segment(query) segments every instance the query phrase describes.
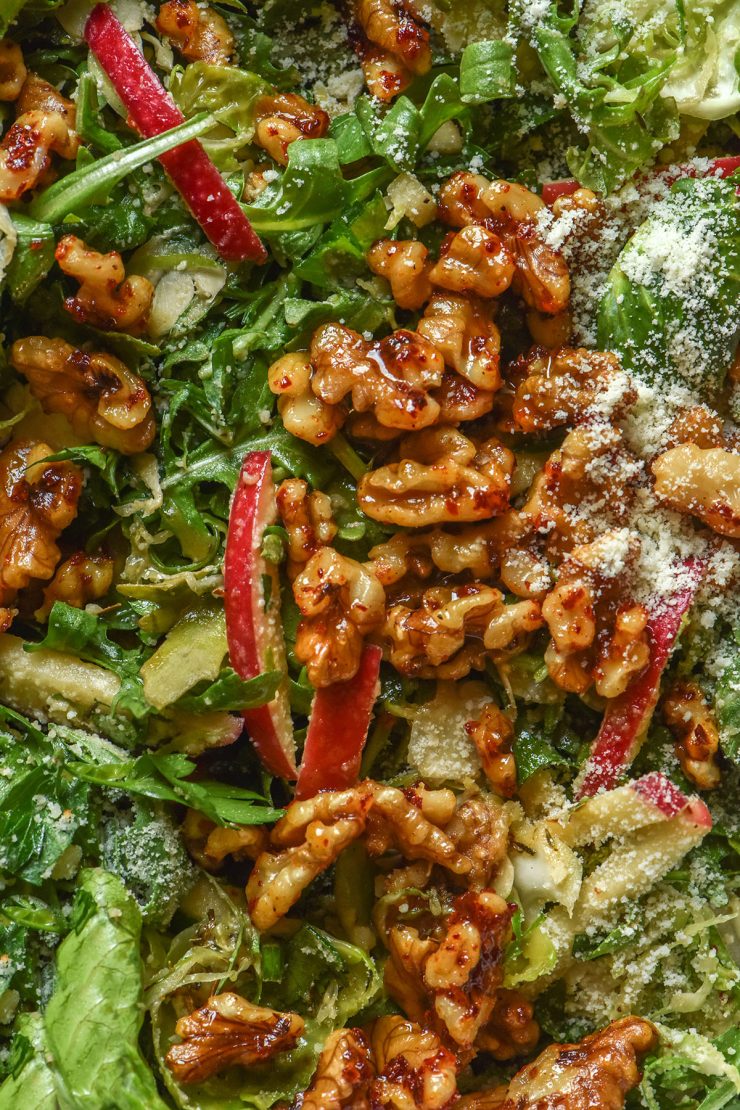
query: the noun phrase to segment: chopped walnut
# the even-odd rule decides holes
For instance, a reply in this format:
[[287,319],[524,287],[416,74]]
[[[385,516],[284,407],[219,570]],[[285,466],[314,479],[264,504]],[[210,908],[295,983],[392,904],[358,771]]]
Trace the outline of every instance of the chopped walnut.
[[437,949],[437,942],[431,937],[421,937],[418,930],[410,925],[399,923],[391,927],[384,938],[389,955],[384,968],[384,990],[411,1020],[420,1022],[424,1021],[429,1002],[423,978],[424,967],[428,958]]
[[90,555],[83,551],[74,554],[59,566],[52,581],[44,590],[44,602],[35,613],[36,619],[40,621],[46,620],[54,603],[60,601],[77,608],[82,608],[89,603],[105,596],[110,590],[113,580],[114,563],[111,557],[100,552]]
[[712,789],[720,784],[720,769],[716,760],[719,744],[719,734],[715,717],[698,684],[690,680],[680,679],[671,686],[663,699],[662,710],[663,716],[675,739],[676,754],[687,777],[701,789]]
[[441,244],[439,259],[430,271],[429,276],[433,284],[456,293],[471,293],[484,298],[497,297],[511,285],[515,272],[515,262],[510,252],[496,233],[476,224],[471,224],[456,232],[449,233]]
[[482,716],[477,720],[470,720],[464,728],[475,744],[485,775],[493,788],[501,797],[510,798],[516,793],[517,773],[515,756],[511,749],[514,732],[511,720],[493,703],[484,709]]
[[311,390],[311,380],[313,369],[306,352],[296,352],[284,355],[269,367],[268,374],[268,383],[272,392],[278,396],[278,409],[286,430],[293,435],[317,446],[332,439],[344,424],[345,412],[341,407],[326,404]]
[[494,394],[479,388],[454,371],[446,371],[441,386],[434,393],[434,400],[439,406],[439,417],[437,421],[441,424],[452,425],[481,419],[493,409]]
[[735,539],[740,538],[740,455],[721,448],[704,449],[692,443],[686,443],[664,452],[652,464],[656,493],[678,511],[693,514],[715,531]]
[[27,70],[25,65],[21,48],[18,44],[7,38],[2,38],[0,42],[0,101],[15,101],[19,95],[27,76]]
[[491,215],[490,211],[484,200],[485,191],[489,184],[485,177],[467,172],[456,172],[440,188],[438,203],[438,215],[442,221],[455,228],[461,228],[482,221]]
[[570,277],[567,264],[561,254],[549,246],[539,237],[535,223],[527,222],[520,225],[515,232],[516,252],[516,273],[511,286],[521,295],[528,306],[540,312],[556,315],[564,311],[569,301],[571,288]]
[[412,0],[354,0],[354,14],[368,40],[399,60],[407,70],[416,75],[425,74],[431,67],[431,55],[428,30],[423,26]]
[[443,1047],[440,1040],[434,1032],[397,1016],[389,1016],[377,1019],[372,1028],[372,1046],[379,1075],[370,1087],[370,1105],[379,1110],[442,1110],[452,1103],[457,1091],[456,1071],[457,1065],[454,1055]]
[[375,1072],[370,1052],[370,1045],[364,1033],[359,1029],[339,1029],[330,1034],[319,1058],[317,1069],[311,1084],[303,1096],[300,1104],[301,1110],[364,1110],[369,1105],[365,1101],[369,1085],[374,1077]]
[[451,839],[459,853],[469,861],[470,868],[465,877],[466,886],[470,889],[479,891],[489,887],[507,859],[510,820],[508,812],[502,804],[490,795],[479,794],[462,801],[451,820],[446,826],[445,833]]
[[431,299],[418,326],[418,331],[442,353],[446,364],[472,384],[482,390],[495,392],[501,384],[499,368],[500,335],[487,306],[474,298],[437,293]]
[[513,405],[513,417],[517,429],[526,433],[546,431],[562,425],[583,422],[600,404],[609,404],[609,417],[621,415],[636,399],[636,392],[620,369],[618,360],[614,354],[580,349],[563,348],[556,351],[536,350],[520,363],[517,368],[520,374],[526,375],[517,388]]
[[470,871],[470,861],[456,851],[454,843],[440,827],[447,824],[455,810],[455,796],[449,790],[428,790],[423,787],[411,788],[405,791],[373,782],[371,786],[373,802],[368,816],[367,847],[370,856],[378,856],[395,847],[407,860],[428,860],[460,876]]
[[82,485],[82,473],[69,462],[43,462],[54,452],[47,444],[29,439],[11,442],[0,454],[0,604],[5,605],[13,598],[17,590],[25,588],[34,579],[50,579],[61,557],[56,542],[61,533],[75,518]]
[[209,998],[205,1005],[177,1021],[176,1032],[183,1040],[170,1049],[165,1059],[177,1082],[183,1084],[200,1083],[230,1066],[251,1067],[293,1048],[304,1029],[304,1020],[296,1013],[283,1013],[254,1005],[235,993],[225,992]]
[[153,441],[156,430],[150,394],[141,378],[128,369],[123,362],[111,355],[99,353],[89,353],[75,348],[61,339],[50,339],[43,336],[31,336],[14,342],[11,352],[11,360],[16,370],[27,378],[33,393],[46,413],[59,413],[69,421],[76,434],[85,439],[90,438],[101,445],[112,447],[124,454],[135,454],[146,450]]
[[521,184],[500,180],[489,182],[484,178],[479,178],[483,183],[482,198],[488,215],[517,224],[530,222],[546,207],[541,198]]
[[58,243],[55,256],[62,271],[80,281],[80,287],[76,295],[65,298],[64,307],[78,322],[106,330],[126,331],[130,334],[139,334],[145,330],[154,294],[154,287],[146,277],[136,275],[126,278],[121,255],[114,251],[104,255],[89,249],[83,241],[73,235],[65,235]]
[[168,0],[160,6],[155,25],[160,33],[166,36],[185,58],[196,61],[202,61],[215,65],[228,65],[235,51],[234,38],[225,20],[211,7],[200,5],[193,0]]
[[650,650],[646,629],[649,614],[643,605],[627,604],[619,607],[614,620],[613,630],[606,643],[601,647],[594,670],[595,690],[601,697],[614,698],[623,693],[635,677],[644,670],[650,660]]
[[293,93],[277,93],[260,97],[255,104],[255,143],[263,148],[279,165],[288,165],[288,148],[294,141],[309,138],[320,138],[326,134],[330,120],[326,112],[318,106],[309,103],[302,97]]
[[444,368],[443,356],[422,336],[415,332],[400,329],[380,340],[368,343],[359,334],[340,324],[325,324],[315,333],[311,342],[310,355],[314,370],[311,388],[320,399],[330,405],[338,405],[350,393],[354,410],[362,413],[371,409],[381,425],[408,431],[422,429],[435,422],[439,413],[439,406],[429,395],[429,391],[441,384]]
[[306,665],[310,682],[316,688],[352,678],[358,670],[365,637],[381,626],[385,613],[385,592],[370,569],[326,546],[313,554],[293,582],[294,598],[302,616],[296,636],[295,654]]
[[[45,106],[22,111],[6,133],[0,145],[0,204],[14,202],[37,185],[51,163],[51,154],[55,153],[65,159],[75,158],[79,145],[79,138],[75,131],[75,106],[34,75],[29,75],[23,86],[17,103],[31,103],[36,99],[44,101]],[[55,95],[44,96],[40,93],[39,84]]]
[[501,988],[497,991],[494,1007],[485,1027],[480,1032],[476,1042],[477,1047],[491,1054],[496,1060],[504,1061],[516,1056],[523,1056],[531,1052],[539,1040],[540,1030],[538,1023],[534,1019],[534,1005],[518,991]]
[[573,331],[573,321],[570,312],[564,310],[553,315],[540,312],[535,309],[530,309],[526,314],[526,323],[533,341],[541,347],[553,350],[568,346]]
[[266,829],[262,826],[241,826],[237,828],[220,827],[210,820],[194,810],[187,810],[182,828],[182,836],[189,853],[198,864],[208,871],[217,871],[221,866],[225,858],[230,855],[239,860],[249,859],[254,861],[267,847],[269,839]]
[[430,296],[432,288],[428,272],[428,250],[423,244],[415,240],[384,240],[376,241],[367,254],[368,265],[373,272],[387,279],[390,285],[393,297],[399,307],[406,309],[420,309]]
[[514,466],[514,455],[493,438],[478,446],[454,428],[440,426],[403,439],[399,447],[400,461],[386,465],[363,476],[358,486],[358,503],[367,515],[384,523],[415,527],[445,522],[483,520],[501,513],[508,507],[511,476]]
[[372,96],[383,102],[389,102],[406,89],[413,79],[413,75],[400,59],[372,43],[358,29],[358,33],[352,35],[352,42],[359,59],[368,90]]
[[635,1088],[640,1080],[638,1059],[657,1045],[658,1035],[654,1027],[642,1018],[629,1016],[612,1023],[604,1029],[585,1038],[576,1044],[550,1045],[533,1061],[519,1071],[509,1085],[506,1100],[501,1104],[502,1110],[592,1110],[622,1110],[627,1092]]
[[282,482],[277,492],[277,504],[279,515],[288,534],[288,574],[292,579],[314,554],[331,543],[338,530],[332,516],[331,502],[327,495],[319,491],[308,492],[307,483],[299,479],[288,479]]

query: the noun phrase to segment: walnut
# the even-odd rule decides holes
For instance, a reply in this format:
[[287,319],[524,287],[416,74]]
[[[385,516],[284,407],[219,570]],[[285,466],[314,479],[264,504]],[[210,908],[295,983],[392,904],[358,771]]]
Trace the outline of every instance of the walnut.
[[716,532],[736,539],[740,538],[740,455],[721,448],[704,449],[692,443],[686,443],[664,452],[652,464],[656,493],[675,510],[696,516]]
[[295,653],[299,660],[306,664],[309,680],[315,688],[352,678],[359,667],[365,636],[382,625],[385,612],[385,592],[370,569],[328,547],[323,547],[313,554],[293,582],[293,595],[302,616],[296,636]]
[[499,369],[500,335],[488,308],[476,298],[437,293],[431,299],[418,326],[418,331],[441,352],[447,365],[473,385],[482,390],[494,392],[500,387],[501,379]]
[[369,1104],[364,1100],[370,1083],[374,1076],[374,1068],[370,1052],[370,1045],[364,1033],[359,1029],[338,1029],[330,1034],[320,1055],[316,1073],[300,1104],[302,1110],[365,1110]]
[[362,413],[371,409],[381,425],[408,431],[422,429],[435,422],[439,413],[439,406],[429,395],[429,391],[441,384],[444,368],[443,356],[419,333],[400,329],[380,340],[368,344],[359,334],[340,324],[325,324],[315,333],[311,342],[310,355],[314,370],[311,384],[314,393],[328,405],[338,405],[350,393],[354,410]]
[[464,728],[475,744],[485,775],[496,793],[507,799],[516,794],[517,778],[516,758],[511,749],[514,731],[511,721],[494,703],[484,708],[481,718],[467,722]]
[[280,484],[277,493],[277,504],[279,515],[288,534],[288,574],[292,579],[314,554],[331,543],[338,530],[332,516],[331,502],[327,495],[319,491],[308,492],[307,483],[299,479],[287,479]]
[[370,1087],[370,1103],[372,1107],[405,1110],[442,1110],[452,1103],[457,1091],[456,1073],[457,1067],[454,1055],[443,1047],[436,1034],[398,1016],[387,1016],[377,1020],[372,1027],[372,1046],[379,1075]]
[[423,244],[415,240],[384,240],[376,241],[367,254],[368,265],[373,272],[387,279],[390,284],[393,297],[399,307],[406,309],[419,309],[431,295],[432,287],[429,279],[428,250]]
[[29,72],[21,88],[16,101],[15,110],[18,121],[25,113],[41,112],[47,115],[59,115],[68,129],[68,147],[65,153],[58,151],[66,158],[71,158],[76,155],[79,144],[79,139],[74,132],[76,121],[76,107],[74,101],[66,98],[55,87],[34,73]]
[[318,106],[310,104],[302,97],[293,93],[277,93],[260,97],[254,106],[255,124],[255,143],[263,148],[279,165],[288,165],[288,148],[292,142],[306,138],[320,138],[326,134],[330,120],[326,112]]
[[508,507],[510,483],[514,465],[514,455],[492,438],[478,445],[453,428],[441,426],[402,439],[399,446],[399,461],[365,474],[358,485],[358,503],[367,515],[384,523],[415,527],[445,522],[482,520],[500,514]]
[[[22,111],[5,135],[0,146],[0,203],[9,203],[17,200],[25,193],[35,187],[51,164],[51,154],[55,153],[65,159],[75,158],[79,145],[79,138],[74,129],[74,105],[33,75],[29,75],[22,87],[18,103],[31,103],[35,99],[45,100],[46,106]],[[55,95],[44,98],[38,91],[41,84]]]
[[515,259],[496,233],[476,224],[471,224],[458,231],[449,233],[441,243],[439,259],[431,269],[429,276],[433,284],[456,293],[470,293],[486,298],[498,296],[511,286],[515,271]]
[[43,336],[32,336],[14,342],[11,352],[11,360],[16,370],[27,378],[33,393],[46,413],[59,413],[69,421],[76,434],[85,439],[90,438],[101,445],[112,447],[124,454],[134,454],[146,450],[153,441],[156,430],[150,394],[141,378],[128,369],[123,362],[111,355],[100,353],[89,353],[75,348],[61,339],[50,339]]
[[83,241],[73,235],[65,235],[56,246],[55,257],[62,271],[81,283],[76,295],[65,298],[64,307],[78,322],[106,330],[124,331],[130,334],[140,334],[145,330],[154,294],[154,287],[146,277],[134,275],[127,279],[121,255],[114,251],[104,255],[89,249]]
[[496,1060],[503,1061],[530,1053],[537,1043],[540,1035],[539,1025],[534,1019],[534,1005],[518,991],[500,988],[497,992],[494,1007],[485,1027],[478,1035],[476,1046],[492,1055]]
[[328,405],[311,390],[311,379],[313,368],[305,352],[295,352],[283,356],[270,366],[268,373],[268,383],[272,392],[278,396],[278,409],[286,430],[293,435],[317,446],[332,439],[344,424],[345,412],[341,407]]
[[535,309],[530,309],[525,316],[528,329],[533,340],[537,346],[553,350],[568,346],[573,331],[573,321],[570,312],[564,310],[553,315],[541,312]]
[[574,193],[557,197],[552,205],[552,210],[557,217],[566,213],[579,210],[594,214],[603,212],[603,202],[589,189],[580,186]]
[[629,1016],[612,1023],[604,1029],[585,1038],[576,1044],[550,1045],[532,1062],[520,1070],[509,1085],[506,1099],[501,1105],[501,1110],[589,1110],[597,1106],[602,1110],[622,1110],[627,1092],[634,1089],[640,1081],[638,1059],[655,1047],[658,1041],[657,1031],[650,1023],[638,1017]]
[[453,842],[440,827],[447,824],[455,810],[455,796],[449,790],[429,790],[420,786],[403,791],[383,784],[371,783],[372,805],[368,815],[367,849],[370,856],[380,856],[395,847],[407,860],[428,860],[460,876],[470,871],[470,861],[457,852]]
[[516,244],[516,274],[511,285],[522,297],[527,305],[540,312],[556,315],[562,312],[569,302],[571,287],[568,267],[562,255],[544,242],[539,235],[535,223],[525,222],[518,227],[514,236]]
[[494,395],[473,385],[462,376],[453,371],[446,371],[441,385],[433,394],[434,400],[439,406],[438,423],[449,425],[456,425],[462,422],[479,420],[493,409]]
[[437,942],[431,937],[422,938],[413,926],[402,923],[391,927],[384,939],[389,953],[384,969],[384,989],[410,1020],[423,1022],[429,1005],[429,1000],[423,978],[424,967],[428,958],[437,949]]
[[650,660],[650,650],[646,629],[649,614],[644,606],[624,604],[617,610],[611,635],[601,648],[594,668],[595,690],[601,697],[614,698],[623,693],[635,677],[644,670]]
[[365,830],[368,812],[372,803],[372,795],[367,784],[362,785],[342,792],[324,792],[304,801],[293,802],[272,831],[272,844],[283,851],[264,851],[258,857],[247,884],[246,893],[251,917],[256,928],[262,931],[271,927],[292,908],[311,881],[335,862],[345,847],[360,837]]
[[662,708],[663,718],[674,736],[676,754],[687,777],[701,789],[712,789],[720,784],[720,770],[716,760],[719,743],[719,734],[716,720],[698,684],[690,680],[680,679],[671,686],[663,699]]
[[516,224],[528,223],[534,220],[540,211],[545,210],[545,204],[539,196],[521,184],[499,180],[490,183],[484,178],[478,178],[483,182],[482,199],[486,209],[486,216],[491,215],[504,221]]
[[82,485],[82,474],[76,467],[66,462],[44,462],[54,451],[46,443],[29,440],[17,440],[8,445],[0,454],[0,604],[4,605],[14,597],[16,591],[24,588],[34,579],[46,580],[51,577],[60,558],[60,552],[56,542],[60,534],[75,518]]
[[446,834],[454,844],[458,852],[470,862],[470,868],[465,877],[467,888],[482,891],[489,886],[507,859],[509,832],[509,817],[506,809],[490,795],[479,794],[462,801],[445,829]]
[[485,177],[467,172],[455,172],[440,188],[438,204],[438,214],[440,219],[452,227],[461,228],[482,221],[491,215],[490,211],[484,200],[485,191],[489,184]]
[[44,602],[35,613],[36,619],[40,621],[46,620],[54,603],[60,601],[77,608],[82,608],[90,602],[104,597],[112,587],[114,563],[111,557],[100,552],[90,555],[83,551],[78,551],[59,566],[52,581],[44,590]]
[[181,831],[184,842],[192,858],[207,871],[217,871],[228,854],[239,860],[247,859],[256,860],[260,853],[267,848],[269,838],[266,829],[262,826],[241,826],[237,828],[220,827],[201,814],[193,810],[187,810]]
[[235,993],[225,992],[209,998],[205,1005],[177,1021],[176,1032],[183,1040],[170,1049],[165,1059],[177,1082],[183,1084],[200,1083],[224,1069],[236,1065],[246,1068],[265,1061],[294,1047],[304,1028],[304,1020],[297,1014],[280,1012],[254,1005]]
[[636,400],[636,392],[622,371],[614,354],[582,349],[563,348],[556,351],[544,351],[538,348],[517,366],[519,374],[527,374],[516,389],[512,413],[517,429],[526,433],[548,431],[562,425],[582,422],[601,404],[608,404],[610,417],[620,416]]
[[226,22],[213,8],[200,5],[193,0],[168,0],[160,6],[155,25],[158,30],[170,40],[187,59],[203,61],[215,65],[228,65],[235,51],[234,38]]
[[15,101],[19,95],[27,76],[27,70],[25,65],[21,48],[18,44],[7,38],[2,38],[0,42],[0,101]]
[[400,59],[372,43],[360,33],[352,36],[354,48],[359,57],[366,85],[371,95],[383,102],[389,102],[406,89],[413,79],[413,75]]
[[412,0],[354,0],[354,14],[368,40],[399,60],[407,70],[416,75],[425,74],[431,67],[431,54],[428,30],[423,26]]

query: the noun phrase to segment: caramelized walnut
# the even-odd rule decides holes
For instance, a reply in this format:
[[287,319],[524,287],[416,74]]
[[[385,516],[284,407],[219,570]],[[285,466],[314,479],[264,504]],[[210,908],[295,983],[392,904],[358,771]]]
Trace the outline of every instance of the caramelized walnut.
[[467,172],[461,171],[452,175],[440,188],[438,203],[438,215],[442,221],[455,228],[461,228],[482,221],[491,215],[490,211],[484,200],[485,191],[489,184],[485,177]]
[[182,836],[189,853],[198,864],[208,871],[218,871],[227,855],[239,860],[249,859],[256,860],[260,853],[267,848],[269,838],[266,829],[262,826],[241,826],[237,828],[220,827],[197,811],[188,810],[182,825]]
[[515,756],[511,749],[514,731],[511,721],[496,705],[492,704],[485,708],[481,717],[477,720],[468,721],[464,728],[475,744],[486,777],[495,791],[503,797],[510,798],[516,793],[517,779],[517,772]]
[[332,516],[331,502],[327,495],[319,491],[308,492],[308,484],[300,479],[287,479],[280,484],[276,497],[279,516],[288,534],[288,573],[292,579],[314,554],[331,543],[338,530]]
[[301,1110],[367,1110],[366,1097],[369,1085],[375,1074],[370,1052],[370,1045],[364,1033],[359,1029],[339,1029],[330,1034],[320,1055],[316,1073],[300,1104]]
[[82,474],[76,467],[66,462],[44,462],[53,452],[52,448],[38,441],[18,440],[8,445],[0,454],[0,604],[4,605],[13,598],[17,590],[25,588],[34,579],[46,580],[51,577],[60,558],[60,552],[56,542],[60,534],[75,518],[82,485]]
[[500,335],[488,308],[476,298],[437,293],[431,299],[418,326],[418,331],[441,352],[447,365],[477,388],[494,393],[501,384],[499,368]]
[[368,265],[373,272],[387,279],[390,285],[393,297],[399,307],[407,309],[420,309],[432,293],[432,288],[428,272],[428,250],[423,244],[415,240],[379,240],[371,248],[367,255]]
[[740,455],[720,448],[704,449],[692,443],[686,443],[664,452],[652,464],[656,493],[675,510],[696,516],[716,532],[736,539],[740,539]]
[[466,886],[470,889],[480,891],[490,886],[507,859],[510,817],[508,811],[491,795],[479,794],[462,801],[445,830],[446,835],[451,839],[459,853],[469,861],[470,868],[465,877]]
[[354,49],[358,56],[368,90],[371,95],[383,102],[390,102],[406,88],[413,79],[413,75],[400,59],[372,43],[360,32],[352,36]]
[[309,680],[314,687],[322,687],[354,677],[359,666],[365,637],[382,624],[385,612],[385,592],[370,569],[327,546],[313,554],[293,582],[294,598],[303,618],[298,625],[295,648],[296,657],[307,666]]
[[7,131],[0,145],[0,203],[9,203],[17,200],[28,191],[34,188],[51,164],[51,154],[55,153],[66,159],[75,158],[80,141],[74,129],[74,106],[59,95],[58,100],[63,102],[63,111],[39,109],[23,112]]
[[435,422],[439,413],[439,406],[429,395],[429,391],[440,385],[444,371],[444,362],[440,353],[418,333],[400,329],[380,340],[368,344],[359,334],[340,324],[325,324],[315,333],[311,343],[310,356],[314,369],[312,388],[317,397],[329,405],[338,405],[350,394],[354,409],[361,413],[371,410],[381,425],[406,431],[421,429]]
[[54,603],[60,601],[77,608],[82,608],[90,602],[103,597],[110,591],[113,580],[113,558],[100,552],[90,555],[82,550],[71,556],[59,566],[52,581],[44,590],[44,602],[35,613],[36,619],[40,621],[46,620]]
[[318,446],[331,440],[343,425],[346,414],[341,407],[326,404],[311,389],[312,366],[305,352],[297,352],[284,355],[269,367],[268,374],[268,383],[272,392],[278,396],[278,410],[287,431],[301,439]]
[[14,342],[11,352],[11,360],[16,370],[28,379],[32,391],[46,413],[59,413],[69,421],[76,434],[127,454],[134,454],[145,450],[152,443],[156,431],[150,394],[142,380],[114,356],[100,353],[90,353],[74,348],[63,340],[32,336]]
[[279,165],[288,165],[288,148],[292,142],[307,138],[319,138],[325,135],[329,126],[329,117],[323,109],[309,103],[302,97],[293,93],[277,93],[260,97],[255,104],[255,143],[263,148]]
[[372,1047],[379,1075],[370,1087],[370,1102],[372,1107],[402,1110],[442,1110],[451,1103],[457,1092],[456,1072],[457,1067],[454,1055],[443,1047],[436,1034],[398,1016],[379,1018],[372,1027]]
[[399,446],[400,461],[386,465],[363,476],[358,486],[358,503],[367,515],[384,523],[410,527],[417,527],[444,522],[483,520],[501,513],[508,507],[510,482],[514,464],[514,455],[492,438],[478,446],[455,428],[440,426],[403,439]]
[[520,362],[516,368],[517,373],[524,376],[515,393],[512,413],[517,429],[527,433],[546,431],[565,424],[580,423],[597,409],[607,409],[610,418],[620,416],[636,400],[636,392],[621,369],[615,354],[581,349],[564,348],[554,351],[536,350]]
[[408,71],[417,75],[427,73],[431,66],[431,54],[428,31],[422,24],[412,0],[354,0],[354,14],[367,39],[389,54],[397,58]]
[[685,775],[700,789],[712,789],[720,784],[720,771],[716,758],[719,745],[719,734],[716,720],[698,684],[689,680],[678,680],[670,687],[663,700],[662,711],[664,719],[675,739],[675,749]]
[[204,1006],[177,1021],[176,1031],[183,1041],[170,1049],[165,1059],[177,1082],[183,1084],[200,1083],[224,1069],[236,1065],[250,1068],[294,1047],[304,1028],[304,1020],[295,1013],[283,1013],[254,1005],[235,993],[226,992],[211,997]]
[[478,1035],[476,1046],[482,1050],[491,1054],[496,1060],[505,1061],[517,1056],[524,1056],[534,1048],[540,1038],[540,1028],[534,1017],[534,1005],[518,991],[500,988],[497,992],[492,1012],[485,1026]]
[[203,61],[215,65],[228,65],[234,53],[234,38],[225,20],[211,7],[200,5],[193,0],[168,0],[160,6],[155,25],[187,59]]
[[59,241],[54,255],[63,272],[81,282],[77,294],[65,298],[64,307],[78,322],[106,330],[126,331],[130,334],[139,334],[145,330],[154,294],[154,287],[146,277],[136,275],[126,278],[121,255],[114,251],[104,255],[89,249],[83,241],[73,235],[66,235]]
[[381,856],[391,849],[399,850],[406,860],[427,860],[459,875],[468,874],[471,863],[457,851],[453,842],[440,826],[447,825],[455,811],[455,796],[450,790],[429,790],[422,786],[402,790],[371,782],[372,806],[368,814],[367,847],[370,856]]
[[0,101],[15,101],[19,95],[27,76],[27,70],[25,65],[21,48],[18,44],[7,38],[2,38],[0,42]]
[[501,1104],[502,1110],[589,1110],[598,1106],[600,1110],[622,1110],[626,1094],[637,1086],[640,1080],[638,1059],[657,1045],[659,1035],[650,1023],[640,1018],[629,1016],[614,1022],[601,1031],[586,1037],[576,1044],[550,1045],[531,1063],[522,1068],[510,1083],[505,1101]]
[[449,233],[441,244],[439,259],[430,271],[429,276],[433,284],[456,293],[471,293],[484,298],[496,297],[509,288],[515,273],[515,262],[510,252],[496,233],[476,224],[470,224],[459,231]]

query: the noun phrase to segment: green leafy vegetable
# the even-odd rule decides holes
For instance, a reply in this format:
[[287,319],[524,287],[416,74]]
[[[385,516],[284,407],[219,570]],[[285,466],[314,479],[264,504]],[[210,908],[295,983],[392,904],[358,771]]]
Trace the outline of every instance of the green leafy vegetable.
[[738,647],[731,662],[726,667],[719,680],[716,696],[716,705],[722,749],[726,755],[736,763],[740,763],[740,647]]
[[496,40],[475,42],[468,45],[463,52],[460,64],[460,92],[462,101],[466,104],[480,104],[503,98],[509,98],[515,95],[516,74],[512,47],[506,42]]

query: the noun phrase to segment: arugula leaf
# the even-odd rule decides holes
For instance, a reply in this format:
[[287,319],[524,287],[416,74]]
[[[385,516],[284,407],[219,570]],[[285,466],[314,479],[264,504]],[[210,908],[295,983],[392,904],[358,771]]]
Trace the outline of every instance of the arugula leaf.
[[725,755],[740,765],[740,647],[738,647],[732,660],[725,669],[720,678],[717,689],[715,701],[719,726],[722,749]]
[[460,92],[463,103],[476,105],[504,98],[510,98],[515,95],[516,73],[514,65],[513,48],[506,42],[500,40],[473,42],[464,49],[460,64]]
[[289,145],[288,164],[279,181],[265,189],[254,203],[245,207],[246,215],[258,233],[298,231],[331,221],[344,205],[347,189],[340,167],[336,143],[330,139],[311,139]]
[[42,1015],[35,1013],[21,1013],[17,1019],[7,1067],[7,1077],[0,1087],[0,1110],[17,1110],[21,1107],[37,1110],[59,1110],[54,1081],[54,1076],[47,1059],[48,1052]]
[[17,235],[17,244],[7,271],[8,288],[14,302],[22,304],[44,278],[54,263],[55,241],[54,232],[48,223],[40,222],[18,212],[11,212],[10,216]]
[[624,367],[644,380],[668,384],[680,378],[711,397],[722,384],[736,349],[740,324],[740,201],[736,194],[736,179],[684,179],[676,183],[667,197],[653,206],[650,215],[625,246],[610,274],[608,287],[599,308],[598,329],[599,347],[618,352]]
[[199,692],[192,693],[179,699],[174,708],[195,713],[219,710],[233,712],[237,712],[263,705],[272,700],[283,677],[280,671],[267,672],[248,680],[241,679],[231,667],[225,667],[213,682]]
[[527,727],[523,727],[518,732],[512,746],[516,761],[517,773],[517,780],[520,785],[538,771],[544,768],[555,769],[568,767],[568,762],[556,750],[545,737]]
[[166,1110],[158,1094],[153,1076],[140,1053],[138,1041],[143,1015],[141,1000],[142,966],[140,952],[141,916],[134,900],[117,877],[99,868],[82,871],[79,896],[92,903],[92,912],[65,937],[57,951],[55,987],[43,1017],[49,1049],[54,1061],[54,1077],[61,1102],[80,1110],[99,1110],[114,1098],[117,1107],[129,1109]]

